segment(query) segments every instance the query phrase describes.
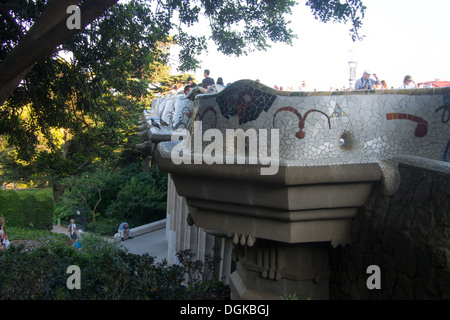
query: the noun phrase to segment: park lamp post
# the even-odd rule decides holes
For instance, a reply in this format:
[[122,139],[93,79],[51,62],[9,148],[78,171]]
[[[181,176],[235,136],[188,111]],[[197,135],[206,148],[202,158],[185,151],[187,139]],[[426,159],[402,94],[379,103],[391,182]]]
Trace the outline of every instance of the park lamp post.
[[348,65],[350,68],[350,77],[348,80],[350,84],[350,88],[352,89],[355,87],[356,77],[356,68],[357,62],[355,61],[350,60],[348,63]]
[[355,84],[356,78],[356,70],[357,62],[352,60],[348,62],[348,63],[350,70],[349,84],[351,89],[353,89]]

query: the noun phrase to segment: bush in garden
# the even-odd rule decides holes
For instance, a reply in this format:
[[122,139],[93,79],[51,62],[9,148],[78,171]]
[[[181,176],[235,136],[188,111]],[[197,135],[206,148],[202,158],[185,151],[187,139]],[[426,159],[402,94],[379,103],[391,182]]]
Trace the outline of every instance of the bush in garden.
[[[95,222],[91,222],[87,224],[86,231],[94,233],[100,235],[109,236],[113,236],[116,232],[117,234],[118,226],[124,221],[120,221],[119,219],[114,218],[110,219],[104,218],[99,218]],[[129,223],[130,227],[134,227],[132,223]]]
[[55,214],[55,221],[58,217],[65,223],[72,217],[72,206],[88,208],[88,230],[96,232],[100,230],[102,234],[112,235],[116,232],[119,224],[126,220],[131,225],[136,226],[156,221],[165,217],[166,204],[167,174],[159,172],[158,167],[152,166],[148,173],[142,171],[142,164],[138,162],[118,170],[114,171],[100,169],[94,172],[84,174],[80,176],[75,176],[65,179],[62,183],[65,189],[63,201],[56,205]]
[[6,226],[32,227],[38,229],[51,229],[53,221],[54,202],[51,189],[32,189],[30,190],[22,190],[18,191],[14,190],[0,190],[0,216],[4,217],[6,221]]
[[108,216],[117,218],[125,221],[132,219],[146,223],[152,222],[165,218],[166,204],[165,200],[166,192],[165,190],[159,190],[146,182],[146,179],[139,180],[137,177],[133,177],[119,192],[115,201],[108,209]]
[[121,170],[117,177],[117,181],[121,186],[114,201],[109,205],[106,211],[108,218],[113,218],[128,222],[132,225],[134,221],[138,225],[153,222],[161,219],[165,217],[166,208],[167,174],[161,173],[156,166],[150,167],[150,173],[142,172],[141,163],[135,163]]
[[[184,269],[179,265],[168,266],[164,263],[154,264],[154,259],[148,255],[136,255],[125,252],[114,242],[109,242],[98,236],[90,234],[85,234],[82,239],[83,245],[79,250],[69,245],[65,242],[46,238],[41,241],[41,245],[34,249],[28,249],[23,246],[12,246],[0,254],[0,300],[13,299],[19,300],[38,299],[95,299],[104,300],[127,299],[181,299],[187,296],[186,288],[182,283]],[[68,289],[66,283],[69,276],[66,268],[71,265],[76,265],[80,267],[81,273],[81,289]]]
[[184,268],[187,280],[188,292],[191,298],[195,299],[218,300],[228,300],[230,297],[230,293],[229,286],[225,285],[222,281],[214,277],[214,269],[221,258],[217,256],[214,252],[218,248],[214,248],[212,254],[205,254],[204,261],[196,260],[195,253],[190,249],[182,250],[176,253],[177,259]]

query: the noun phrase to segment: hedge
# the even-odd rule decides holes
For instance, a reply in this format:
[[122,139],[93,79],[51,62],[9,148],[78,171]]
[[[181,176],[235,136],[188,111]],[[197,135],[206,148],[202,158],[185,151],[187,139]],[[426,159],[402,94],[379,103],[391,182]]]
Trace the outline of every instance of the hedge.
[[32,227],[38,229],[46,229],[50,230],[52,228],[53,220],[54,202],[51,189],[39,189],[35,190],[22,190],[18,191],[14,190],[0,190],[0,216],[4,217],[6,228],[9,226],[26,227]]
[[[7,300],[173,300],[178,299],[229,300],[229,287],[218,281],[202,283],[198,286],[186,286],[183,282],[186,270],[184,266],[177,264],[168,266],[166,259],[159,263],[155,263],[154,258],[147,254],[139,255],[129,253],[122,249],[118,242],[110,242],[99,236],[85,232],[82,238],[83,246],[79,249],[68,245],[66,241],[59,240],[52,236],[42,239],[39,246],[33,249],[26,248],[23,244],[17,245],[12,244],[9,249],[0,251],[0,301]],[[67,285],[70,275],[66,268],[76,265],[80,268],[80,289],[69,289]]]

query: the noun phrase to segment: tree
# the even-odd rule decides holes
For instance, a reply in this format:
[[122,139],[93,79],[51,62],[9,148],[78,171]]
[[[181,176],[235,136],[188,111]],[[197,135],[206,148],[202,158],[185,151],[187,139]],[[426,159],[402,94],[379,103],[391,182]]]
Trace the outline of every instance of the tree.
[[[133,0],[130,4],[114,6],[102,19],[97,19],[66,42],[50,55],[46,56],[37,62],[5,104],[0,111],[1,118],[0,134],[7,136],[9,144],[17,146],[19,159],[30,160],[34,155],[35,147],[38,142],[37,133],[42,132],[50,149],[55,149],[50,132],[50,128],[64,128],[73,136],[81,132],[86,132],[86,127],[92,130],[102,131],[102,141],[114,140],[118,134],[117,128],[131,127],[134,123],[130,116],[139,112],[148,85],[145,74],[151,73],[150,65],[157,60],[161,60],[167,53],[167,49],[154,37],[154,33],[144,30],[148,24],[149,8],[136,4]],[[25,25],[33,19],[32,13],[40,9],[33,1],[28,1],[28,9],[15,15]],[[70,51],[74,58],[69,62],[59,56],[61,50]],[[2,65],[21,42],[10,51],[6,53]],[[13,39],[11,35],[4,43],[11,43]]]
[[93,222],[96,222],[97,213],[97,209],[102,199],[104,190],[108,187],[104,184],[109,174],[106,170],[100,170],[95,172],[83,174],[77,177],[72,177],[64,179],[65,189],[65,197],[70,202],[70,206],[79,205],[86,207],[89,211]]
[[310,0],[305,4],[310,7],[315,18],[325,23],[330,21],[337,22],[351,22],[352,26],[350,33],[353,41],[362,40],[364,36],[360,35],[360,30],[362,27],[362,20],[364,16],[366,8],[363,4],[361,0]]
[[[228,55],[244,55],[255,50],[267,50],[272,42],[290,43],[295,36],[288,26],[287,16],[296,2],[291,0],[157,0],[131,0],[126,3],[118,3],[114,0],[2,0],[0,7],[0,37],[2,41],[0,52],[0,134],[7,138],[8,146],[16,146],[16,160],[41,161],[42,166],[51,163],[55,173],[63,171],[65,175],[81,172],[89,165],[112,157],[134,127],[134,115],[139,114],[151,99],[150,84],[157,82],[154,76],[166,66],[170,44],[180,45],[179,72],[194,70],[199,66],[198,55],[207,48],[205,35],[197,36],[189,34],[189,28],[203,16],[209,21],[210,36],[220,51]],[[316,18],[325,21],[352,21],[352,37],[357,40],[365,8],[360,0],[308,0],[307,4]],[[81,9],[81,26],[80,30],[67,28],[68,5],[79,5]],[[36,155],[36,145],[45,140],[46,149]],[[53,131],[64,129],[63,144],[60,137],[55,138]],[[61,56],[61,52],[69,52],[73,58],[69,61]]]
[[[165,66],[163,58],[167,54],[170,38],[165,43],[154,38],[154,33],[145,31],[149,8],[133,1],[126,5],[117,5],[101,18],[95,21],[59,48],[71,53],[73,58],[69,60],[64,59],[56,52],[37,63],[0,111],[0,134],[4,134],[8,139],[9,145],[16,146],[15,150],[2,146],[8,152],[1,152],[4,174],[12,178],[25,177],[36,180],[49,181],[57,192],[62,193],[58,179],[91,170],[92,165],[99,165],[116,160],[123,151],[133,149],[136,142],[131,140],[135,134],[135,126],[137,117],[148,104],[151,97],[148,87],[150,83],[160,81],[168,76],[169,69]],[[25,13],[34,12],[38,9],[32,1]],[[153,87],[155,92],[166,88]],[[62,131],[62,135],[55,135],[55,131]]]

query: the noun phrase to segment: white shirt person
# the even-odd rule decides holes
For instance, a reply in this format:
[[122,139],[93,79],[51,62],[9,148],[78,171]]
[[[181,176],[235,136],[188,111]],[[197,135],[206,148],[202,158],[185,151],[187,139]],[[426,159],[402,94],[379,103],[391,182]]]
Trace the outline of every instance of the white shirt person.
[[403,84],[398,88],[401,89],[410,89],[415,88],[417,87],[414,81],[410,75],[406,75],[404,78]]

